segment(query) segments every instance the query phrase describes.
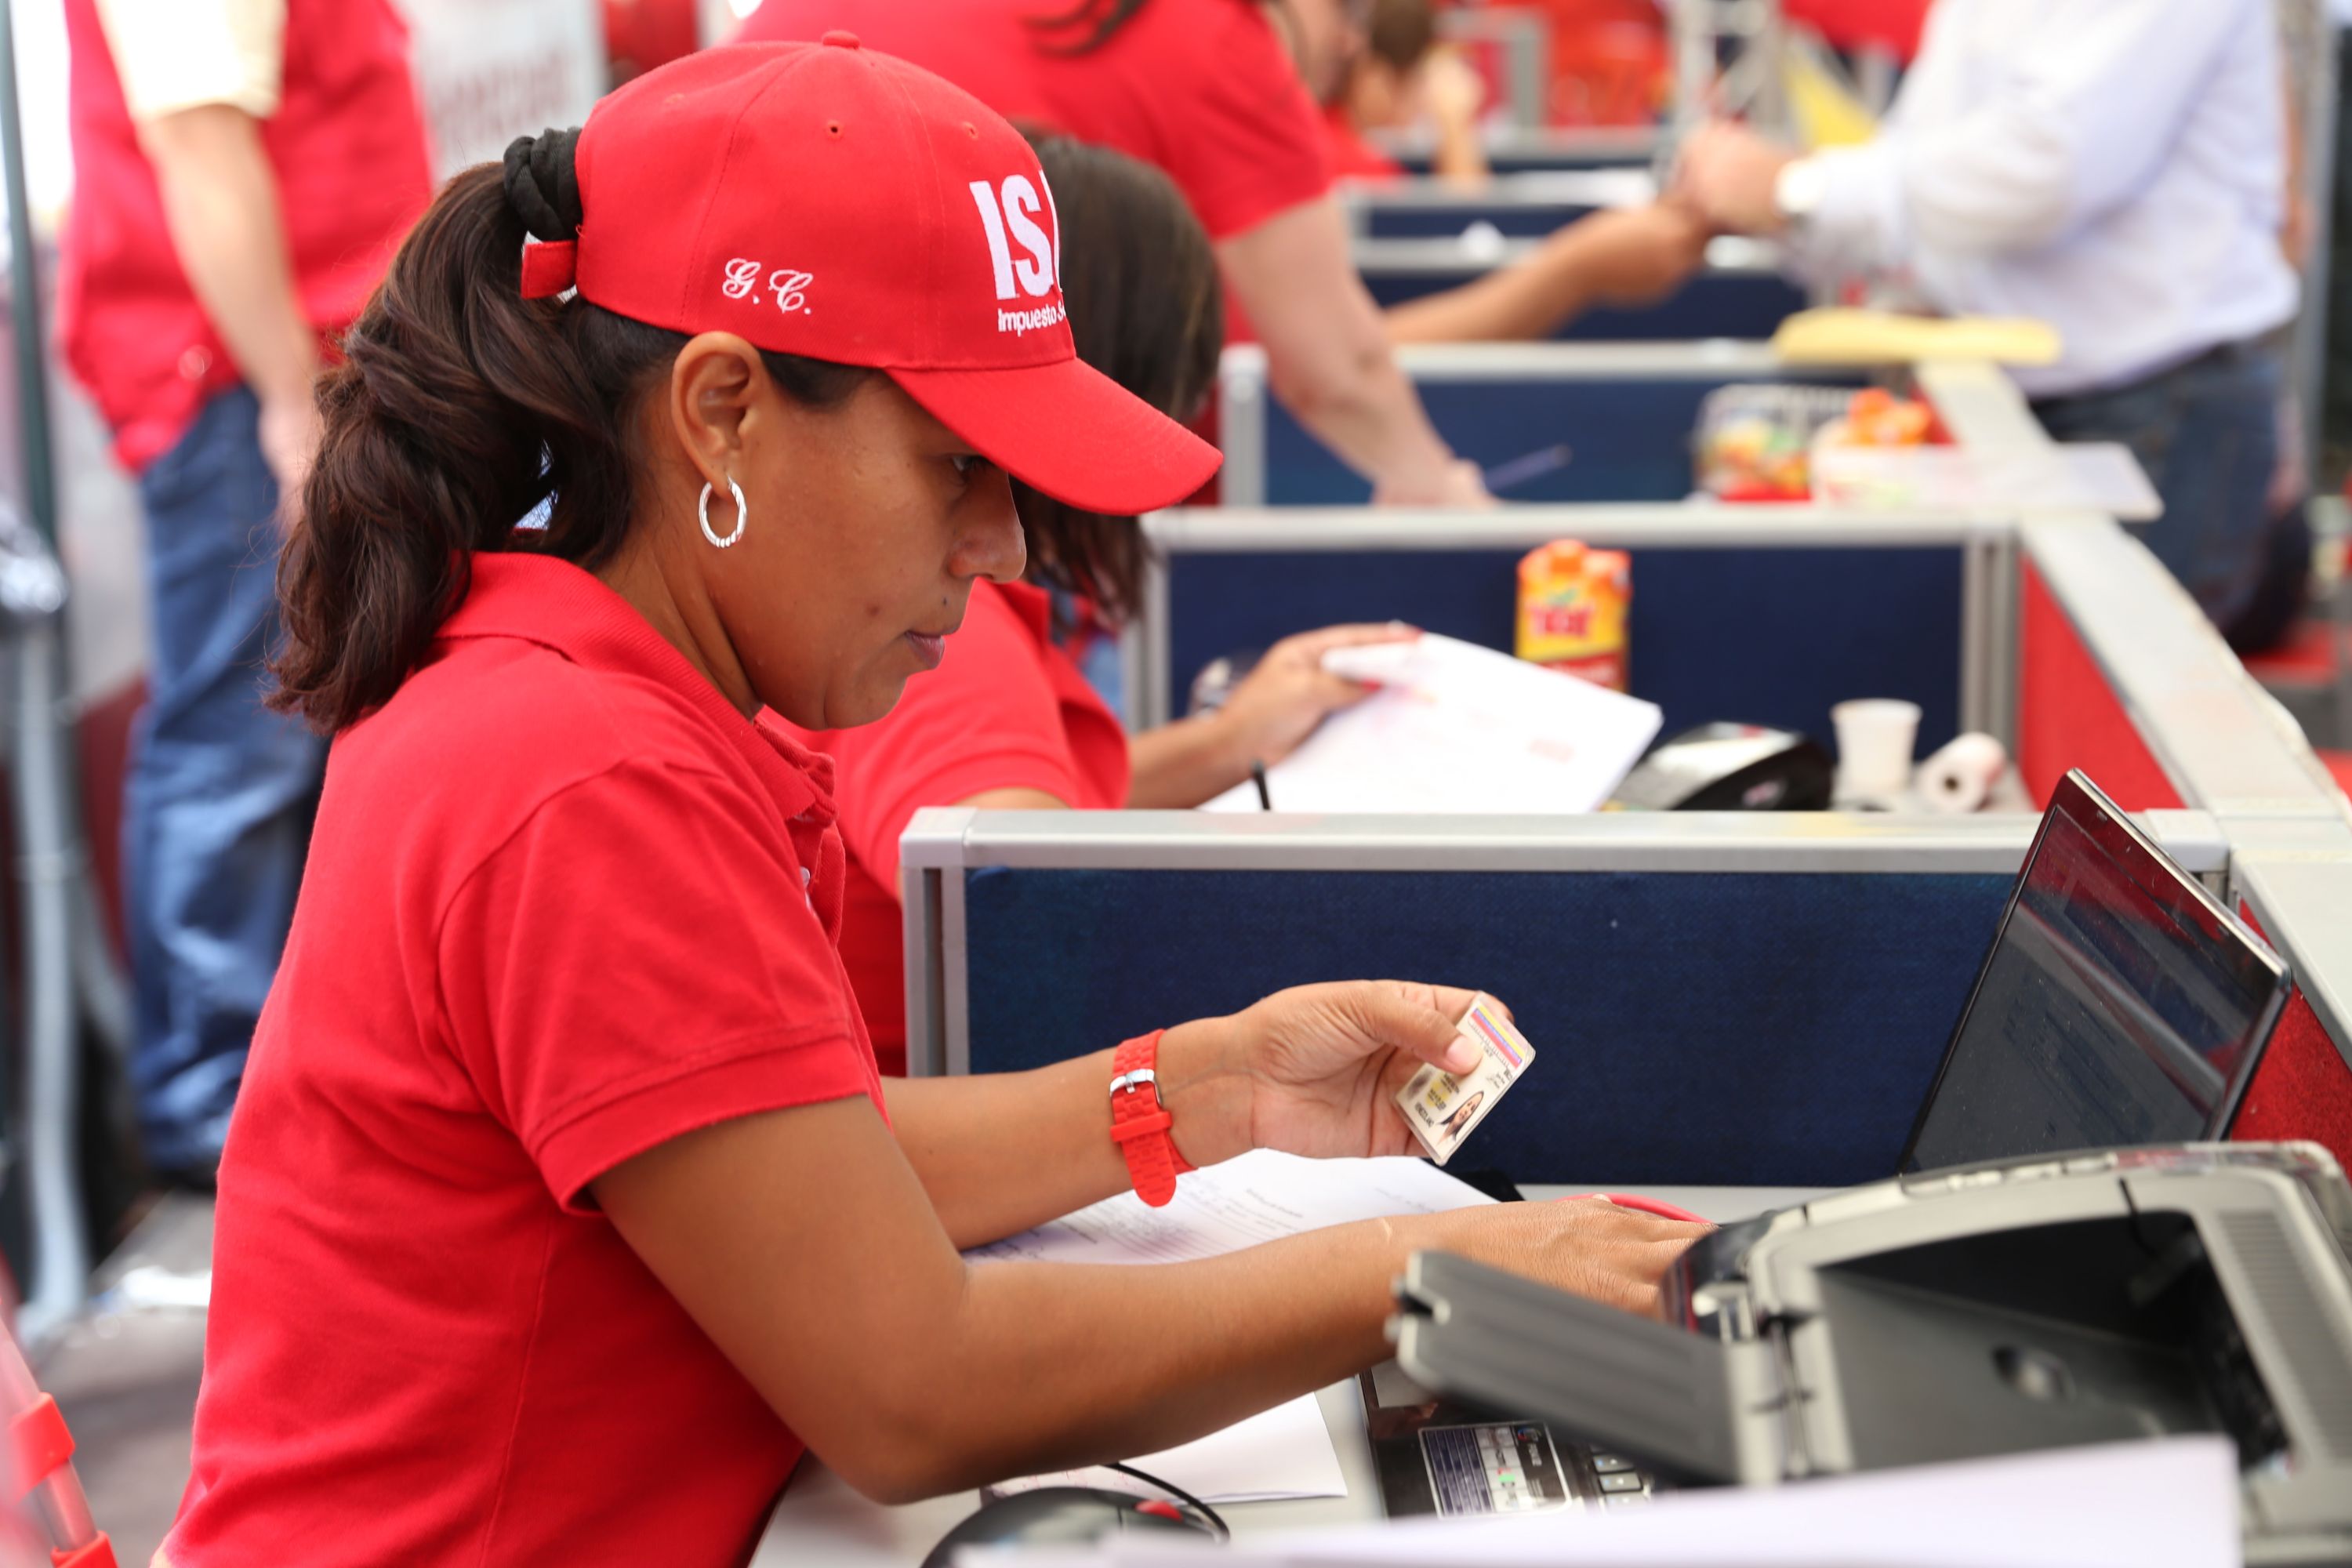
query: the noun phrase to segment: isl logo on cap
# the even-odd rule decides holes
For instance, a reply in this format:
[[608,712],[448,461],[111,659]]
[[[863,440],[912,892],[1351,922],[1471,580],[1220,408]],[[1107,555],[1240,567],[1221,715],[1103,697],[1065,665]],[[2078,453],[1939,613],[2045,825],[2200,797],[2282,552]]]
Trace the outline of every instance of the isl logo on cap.
[[[1061,300],[1033,309],[1004,309],[1004,302],[1051,296],[1058,289],[1058,223],[1048,186],[1041,198],[1038,183],[1017,172],[996,184],[981,179],[969,184],[986,237],[993,273],[998,331],[1019,334],[1056,326],[1066,319]],[[1055,226],[1050,237],[1036,221],[1041,211]],[[1024,254],[1015,258],[1011,246],[1017,242]]]

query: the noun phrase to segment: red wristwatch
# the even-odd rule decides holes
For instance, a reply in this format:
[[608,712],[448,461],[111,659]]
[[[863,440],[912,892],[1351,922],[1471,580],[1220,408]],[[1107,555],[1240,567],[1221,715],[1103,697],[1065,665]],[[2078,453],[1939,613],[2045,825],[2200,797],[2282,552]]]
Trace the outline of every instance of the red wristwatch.
[[1194,1169],[1178,1152],[1169,1132],[1173,1121],[1160,1096],[1156,1073],[1156,1056],[1164,1029],[1120,1044],[1114,1054],[1114,1075],[1109,1087],[1113,1136],[1124,1153],[1135,1192],[1149,1206],[1164,1206],[1175,1195],[1177,1177]]

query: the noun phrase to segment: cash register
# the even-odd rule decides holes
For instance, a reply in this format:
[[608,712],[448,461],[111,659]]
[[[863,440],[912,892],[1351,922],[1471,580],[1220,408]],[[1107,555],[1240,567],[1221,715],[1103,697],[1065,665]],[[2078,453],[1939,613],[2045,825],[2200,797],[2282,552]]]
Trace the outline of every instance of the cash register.
[[1391,1512],[1440,1510],[1448,1486],[1476,1512],[1638,1501],[1654,1487],[1775,1484],[1811,1477],[2177,1433],[2224,1433],[2240,1455],[2249,1562],[2352,1561],[2352,1185],[2318,1145],[2221,1142],[2288,989],[2284,969],[2259,940],[2077,774],[2057,791],[1900,1163],[1890,1178],[1723,1228],[1692,1248],[1667,1280],[1665,1321],[1636,1318],[1446,1254],[1417,1254],[1399,1285],[1395,1364],[1367,1379],[1368,1411]]

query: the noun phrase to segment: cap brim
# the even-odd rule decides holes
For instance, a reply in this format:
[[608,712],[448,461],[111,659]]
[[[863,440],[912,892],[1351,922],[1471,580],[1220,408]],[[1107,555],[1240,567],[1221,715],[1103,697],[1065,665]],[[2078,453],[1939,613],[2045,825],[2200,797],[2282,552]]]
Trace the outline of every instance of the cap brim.
[[887,373],[911,397],[991,461],[1044,494],[1084,510],[1114,515],[1138,514],[1175,504],[1192,495],[1214,474],[1223,458],[1217,449],[1078,359],[1046,365],[982,370],[891,370]]

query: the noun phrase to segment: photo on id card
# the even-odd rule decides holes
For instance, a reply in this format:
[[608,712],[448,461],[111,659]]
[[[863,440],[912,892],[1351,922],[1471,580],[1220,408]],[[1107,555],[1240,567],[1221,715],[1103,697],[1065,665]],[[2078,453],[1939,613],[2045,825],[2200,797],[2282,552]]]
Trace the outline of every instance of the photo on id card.
[[1397,1094],[1396,1100],[1411,1131],[1434,1162],[1443,1166],[1531,1062],[1534,1052],[1491,997],[1480,993],[1457,1025],[1457,1031],[1479,1047],[1482,1059],[1470,1072],[1457,1076],[1433,1066],[1423,1066]]

